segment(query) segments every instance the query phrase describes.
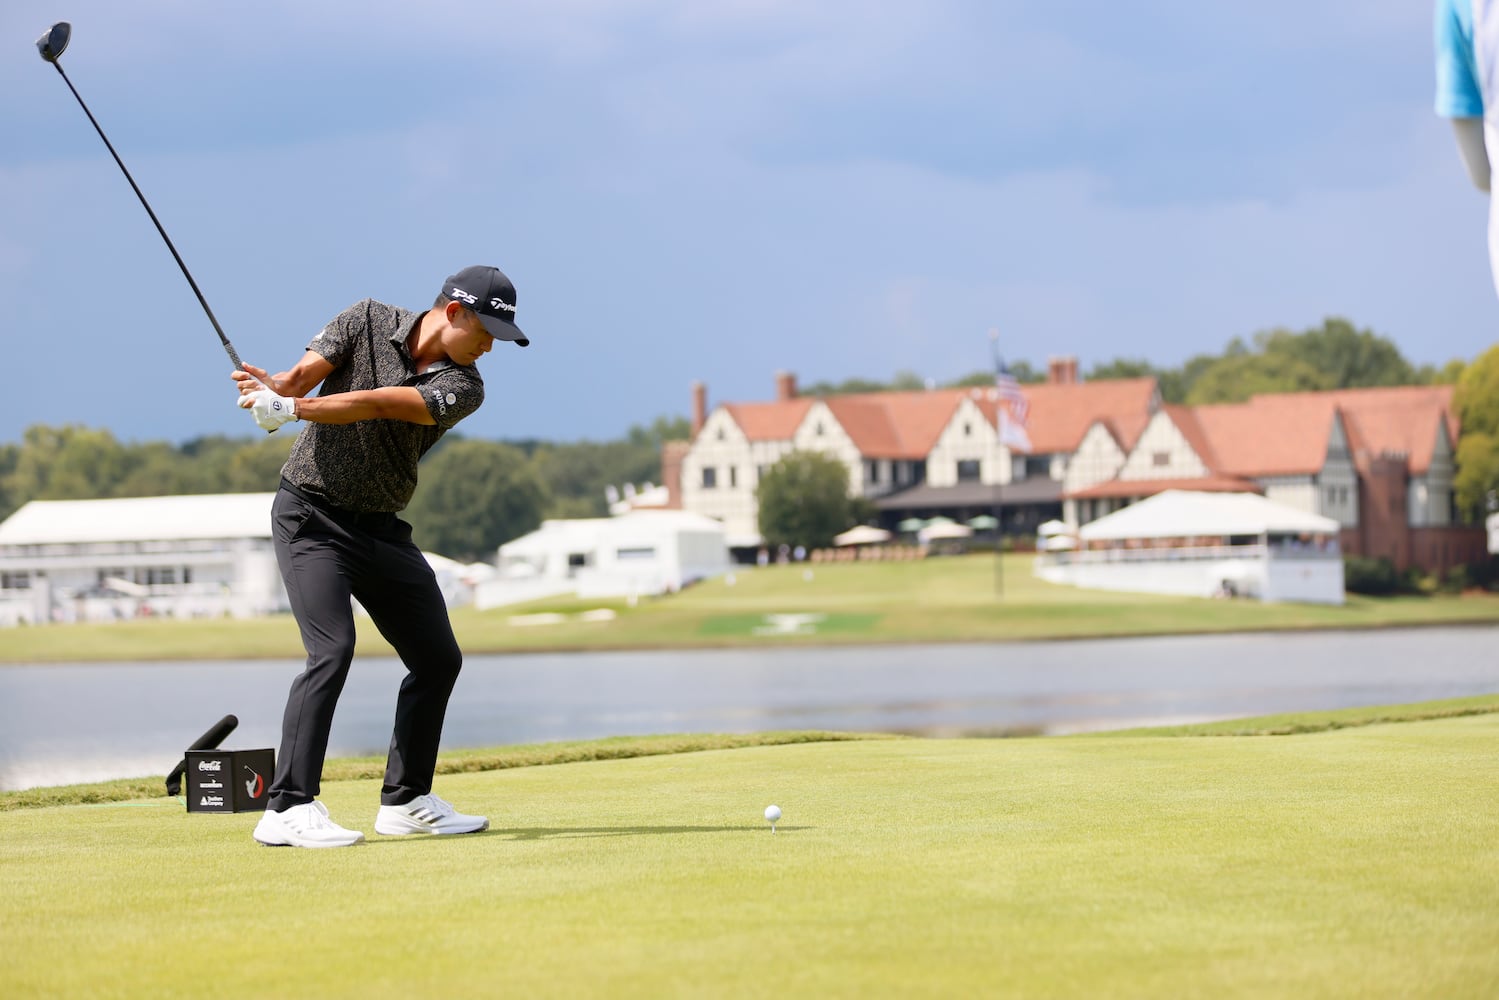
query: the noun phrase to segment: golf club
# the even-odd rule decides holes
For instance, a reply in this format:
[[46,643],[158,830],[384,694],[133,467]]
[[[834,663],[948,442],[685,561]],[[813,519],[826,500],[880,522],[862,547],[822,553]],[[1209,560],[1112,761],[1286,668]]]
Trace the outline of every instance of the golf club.
[[71,28],[69,22],[58,22],[37,40],[37,47],[43,59],[55,67],[80,105],[123,173],[169,249],[215,330],[228,356],[237,370],[245,370],[235,349],[227,337],[183,260],[137,184],[91,112],[65,73],[59,61],[70,40]]

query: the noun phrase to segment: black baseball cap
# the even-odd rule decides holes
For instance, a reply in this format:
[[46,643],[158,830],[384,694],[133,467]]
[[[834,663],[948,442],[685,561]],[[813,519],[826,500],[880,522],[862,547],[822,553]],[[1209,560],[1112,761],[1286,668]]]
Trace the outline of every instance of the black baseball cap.
[[442,294],[449,299],[460,303],[477,314],[486,330],[497,339],[515,342],[519,346],[529,346],[530,340],[514,323],[516,307],[516,291],[510,279],[499,269],[488,266],[470,266],[448,277],[444,283]]

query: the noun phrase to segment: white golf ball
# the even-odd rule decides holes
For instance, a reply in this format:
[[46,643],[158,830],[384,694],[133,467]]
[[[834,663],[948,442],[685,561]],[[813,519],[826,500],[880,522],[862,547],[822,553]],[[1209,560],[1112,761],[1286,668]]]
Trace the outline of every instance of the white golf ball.
[[782,813],[780,808],[775,805],[770,805],[765,810],[764,815],[766,820],[772,823],[777,822],[781,817]]

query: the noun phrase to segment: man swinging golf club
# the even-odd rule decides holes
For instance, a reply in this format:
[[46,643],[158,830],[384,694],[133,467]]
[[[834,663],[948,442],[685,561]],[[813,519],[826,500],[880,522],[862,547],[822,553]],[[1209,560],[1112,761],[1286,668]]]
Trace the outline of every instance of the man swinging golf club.
[[446,708],[462,661],[435,575],[411,539],[411,527],[397,516],[415,492],[419,460],[444,434],[483,402],[484,384],[473,364],[499,340],[530,344],[514,322],[516,295],[511,280],[494,267],[474,266],[448,277],[431,310],[415,312],[367,299],[347,309],[314,336],[300,362],[275,376],[251,364],[234,373],[242,407],[251,410],[258,425],[270,432],[294,419],[306,422],[284,467],[272,511],[274,549],[307,654],[306,668],[292,683],[284,714],[281,744],[266,811],[254,830],[254,839],[269,846],[336,847],[359,843],[364,834],[339,826],[317,797],[334,711],[353,659],[355,629],[350,597],[358,600],[409,670],[399,689],[394,728],[374,831],[383,835],[473,833],[488,828],[487,818],[462,814],[430,791]]

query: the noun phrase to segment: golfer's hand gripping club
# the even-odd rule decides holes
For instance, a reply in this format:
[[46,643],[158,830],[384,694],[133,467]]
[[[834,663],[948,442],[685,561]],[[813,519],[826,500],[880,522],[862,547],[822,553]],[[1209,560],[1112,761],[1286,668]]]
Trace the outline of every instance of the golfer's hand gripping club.
[[275,380],[264,369],[242,364],[232,375],[238,385],[240,394],[238,405],[242,408],[251,410],[257,425],[269,432],[273,432],[285,423],[298,419],[294,399],[280,394]]

